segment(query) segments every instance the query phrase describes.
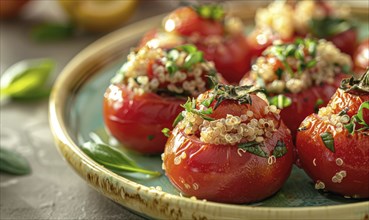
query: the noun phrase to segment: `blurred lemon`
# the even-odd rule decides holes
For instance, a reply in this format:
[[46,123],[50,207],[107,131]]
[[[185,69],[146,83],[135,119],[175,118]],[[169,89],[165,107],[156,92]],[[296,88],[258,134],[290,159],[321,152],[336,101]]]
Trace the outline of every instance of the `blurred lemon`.
[[76,24],[89,31],[98,32],[103,32],[112,30],[121,26],[123,22],[129,19],[133,13],[137,5],[137,0],[73,0],[59,0],[59,2],[69,15]]

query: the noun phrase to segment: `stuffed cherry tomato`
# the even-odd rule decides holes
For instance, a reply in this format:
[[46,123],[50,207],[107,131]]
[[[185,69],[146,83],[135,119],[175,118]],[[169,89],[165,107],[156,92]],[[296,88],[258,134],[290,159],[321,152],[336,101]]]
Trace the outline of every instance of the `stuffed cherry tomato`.
[[362,73],[364,73],[367,68],[368,70],[369,66],[369,38],[368,38],[361,43],[355,51],[354,58],[355,72]]
[[255,18],[255,30],[249,35],[248,40],[251,50],[254,56],[260,56],[262,51],[272,44],[273,40],[279,39],[283,42],[289,42],[293,38],[307,36],[326,39],[333,42],[341,51],[352,56],[357,43],[357,30],[350,18],[350,11],[348,7],[331,4],[333,3],[329,1],[316,1],[305,0],[295,2],[275,1],[266,7],[258,9]]
[[360,80],[348,79],[344,81],[327,106],[320,109],[318,114],[313,114],[307,117],[302,123],[297,136],[296,144],[299,160],[299,164],[312,179],[315,183],[315,188],[340,194],[346,197],[359,198],[369,198],[369,71]]
[[203,53],[206,59],[214,62],[216,69],[222,74],[225,79],[231,83],[238,83],[244,74],[250,69],[251,59],[247,42],[243,32],[243,27],[242,23],[239,19],[232,17],[224,17],[225,13],[221,7],[217,5],[203,5],[196,7],[183,7],[176,10],[169,14],[163,21],[163,25],[162,29],[152,30],[145,35],[138,46],[140,47],[147,44],[151,46],[169,47],[185,43],[195,44]]
[[252,93],[256,91],[250,86],[237,87],[222,85],[217,85],[214,89],[202,94],[196,99],[188,100],[184,106],[185,110],[176,118],[177,125],[171,133],[166,144],[165,152],[162,156],[165,172],[172,184],[185,195],[218,202],[235,203],[248,203],[262,200],[272,195],[278,191],[289,176],[294,159],[293,146],[290,132],[281,120],[278,109],[274,106],[269,106],[265,100]]
[[214,76],[216,72],[212,63],[207,62],[203,58],[202,52],[198,51],[195,46],[189,45],[185,45],[167,50],[144,47],[136,52],[132,52],[128,57],[128,61],[123,66],[112,81],[104,96],[104,118],[105,124],[110,133],[123,144],[123,146],[142,153],[153,154],[162,153],[164,149],[166,138],[160,131],[166,127],[171,127],[172,122],[181,110],[180,104],[185,103],[185,97],[190,96],[196,96],[210,88],[212,84],[206,75]]
[[275,45],[268,48],[252,67],[252,71],[244,77],[240,84],[246,84],[255,83],[262,87],[264,87],[271,103],[282,109],[281,116],[287,126],[291,130],[293,138],[296,135],[297,129],[304,118],[315,111],[319,107],[328,101],[338,87],[342,78],[351,70],[352,63],[350,56],[339,51],[332,43],[325,40],[316,40],[305,38],[307,39],[298,39],[293,43],[287,43]]

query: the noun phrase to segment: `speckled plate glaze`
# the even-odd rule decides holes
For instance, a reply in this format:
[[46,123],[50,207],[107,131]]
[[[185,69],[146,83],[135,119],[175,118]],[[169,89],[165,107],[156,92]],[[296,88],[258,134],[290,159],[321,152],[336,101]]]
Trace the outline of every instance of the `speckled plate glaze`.
[[[164,219],[369,219],[369,201],[344,199],[339,196],[316,191],[312,182],[300,169],[294,168],[290,177],[281,190],[271,197],[259,203],[239,205],[224,204],[182,197],[178,191],[172,186],[165,175],[158,178],[139,178],[134,175],[126,173],[114,173],[95,162],[82,152],[78,146],[98,135],[105,141],[115,145],[114,140],[105,133],[102,117],[102,104],[103,94],[112,77],[124,61],[131,47],[135,45],[145,31],[160,23],[163,16],[158,16],[137,23],[112,33],[95,42],[80,53],[68,64],[60,75],[54,87],[50,100],[50,125],[53,132],[58,149],[64,158],[87,183],[102,194],[120,204],[146,217]],[[148,157],[125,151],[142,166],[162,172],[160,157]],[[252,9],[251,12],[240,14],[247,21],[252,21]],[[368,36],[368,24],[365,22],[363,36]],[[235,12],[240,11],[240,7],[237,6]],[[359,14],[364,15],[359,9]]]

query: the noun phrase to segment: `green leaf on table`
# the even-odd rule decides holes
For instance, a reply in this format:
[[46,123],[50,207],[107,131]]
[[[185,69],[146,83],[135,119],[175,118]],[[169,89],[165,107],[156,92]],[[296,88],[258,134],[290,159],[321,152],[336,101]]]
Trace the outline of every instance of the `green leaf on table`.
[[71,37],[75,33],[75,29],[73,25],[72,24],[68,24],[48,23],[43,23],[45,24],[40,24],[35,26],[31,29],[31,33],[30,33],[33,40],[40,42],[53,41],[62,40]]
[[35,59],[33,60],[24,60],[17,63],[12,66],[5,71],[1,77],[0,98],[2,100],[9,98],[15,98],[19,100],[28,100],[40,98],[47,97],[50,92],[50,88],[47,84],[51,74],[55,67],[55,62],[50,59]]
[[93,160],[109,169],[117,171],[134,172],[151,175],[152,176],[160,176],[161,174],[160,172],[149,170],[144,169],[140,167],[130,158],[126,155],[114,148],[104,144],[99,144],[92,142],[87,142],[81,146],[82,151],[88,155]]
[[17,153],[2,147],[0,147],[0,171],[12,174],[19,175],[23,175],[28,174],[32,171],[28,162],[24,157]]

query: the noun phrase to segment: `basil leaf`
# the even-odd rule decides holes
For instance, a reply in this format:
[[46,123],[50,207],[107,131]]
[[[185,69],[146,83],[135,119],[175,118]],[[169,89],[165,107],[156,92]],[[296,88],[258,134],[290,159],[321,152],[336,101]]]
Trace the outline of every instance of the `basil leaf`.
[[184,115],[183,117],[182,112],[180,112],[175,119],[172,125],[174,127],[181,121],[184,119]]
[[186,57],[184,62],[183,67],[187,69],[191,68],[194,64],[201,62],[203,59],[203,52],[199,51],[198,51],[191,53]]
[[276,145],[273,151],[273,152],[272,156],[273,155],[277,158],[284,156],[287,152],[287,150],[286,146],[284,142],[280,140],[278,140]]
[[107,145],[103,144],[99,144],[92,142],[87,142],[81,146],[82,151],[88,155],[92,159],[98,163],[110,169],[119,170],[117,171],[136,172],[146,174],[154,176],[158,176],[162,174],[158,173],[160,172],[148,170],[140,168],[135,162],[126,155],[119,151]]
[[313,35],[319,38],[324,38],[332,36],[343,32],[348,30],[354,26],[349,22],[347,20],[330,17],[326,17],[323,19],[313,19],[311,20],[309,25]]
[[363,109],[369,109],[369,101],[365,101],[367,102],[363,102],[360,106],[358,111],[357,116],[359,123],[359,124],[369,126],[365,120],[364,121],[363,114]]
[[238,144],[238,147],[244,150],[245,150],[250,153],[261,157],[267,158],[268,156],[266,152],[261,148],[261,144],[255,141],[250,142],[242,143]]
[[9,150],[2,147],[0,147],[0,171],[6,172],[11,174],[20,175],[28,174],[32,171],[28,162],[24,157],[17,153]]
[[354,120],[351,120],[349,124],[344,125],[344,126],[349,132],[349,133],[353,135],[354,134],[356,125]]
[[62,40],[70,37],[74,35],[75,30],[74,26],[71,24],[65,24],[49,23],[45,23],[33,27],[31,30],[31,38],[38,42]]
[[55,62],[50,59],[38,59],[36,60],[25,60],[17,63],[12,66],[5,71],[1,78],[1,100],[5,97],[16,97],[20,99],[43,97],[47,93],[50,88],[46,88],[46,85],[51,73],[55,66]]
[[321,133],[320,136],[324,144],[331,152],[335,152],[334,145],[334,140],[333,135],[329,132],[323,132],[325,133]]
[[166,70],[168,71],[171,76],[173,76],[173,75],[178,69],[177,64],[176,66],[175,62],[171,61],[168,61],[165,66]]
[[186,45],[177,46],[176,49],[182,51],[184,51],[190,54],[193,53],[195,53],[197,51],[197,47],[191,44],[184,44]]
[[282,109],[287,107],[291,105],[292,104],[292,100],[288,97],[281,94],[270,98],[269,97],[269,102],[271,105],[275,105],[277,108]]

